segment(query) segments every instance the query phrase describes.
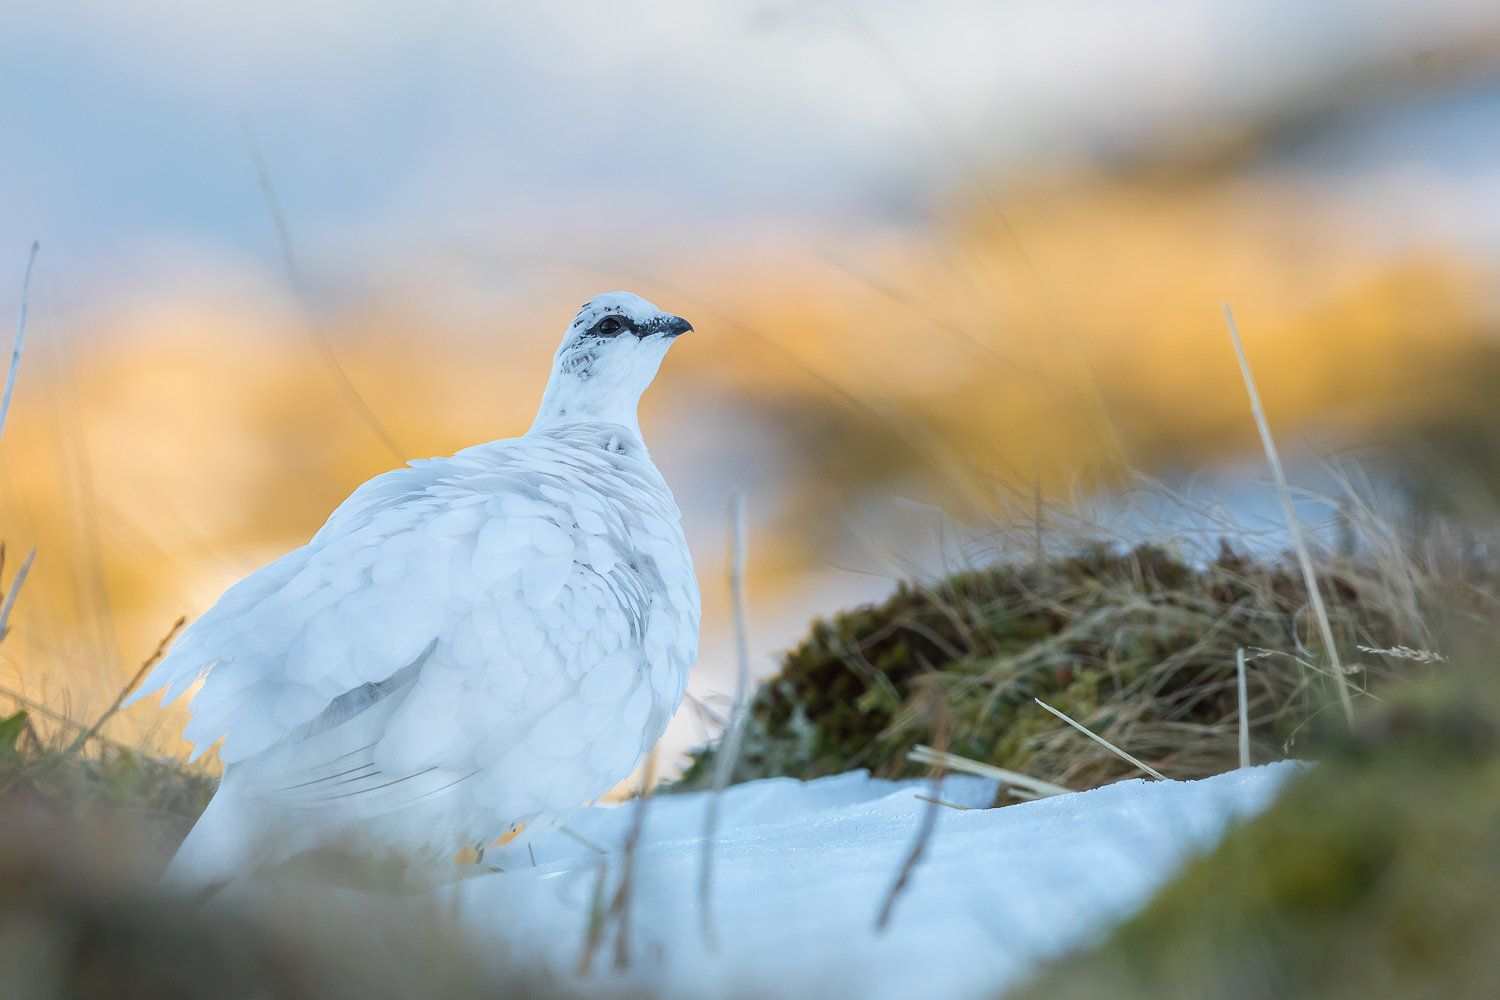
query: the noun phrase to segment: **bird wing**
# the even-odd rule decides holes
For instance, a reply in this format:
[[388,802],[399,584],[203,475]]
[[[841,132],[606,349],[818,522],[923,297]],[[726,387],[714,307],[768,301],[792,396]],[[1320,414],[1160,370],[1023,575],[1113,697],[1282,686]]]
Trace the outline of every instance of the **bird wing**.
[[424,537],[423,526],[441,512],[431,484],[413,480],[410,469],[371,480],[350,497],[313,541],[245,578],[196,622],[142,685],[135,698],[165,686],[164,703],[178,697],[199,678],[205,681],[189,707],[195,712],[183,735],[199,744],[195,757],[221,736],[228,735],[220,755],[228,764],[262,751],[295,728],[311,721],[349,690],[385,680],[415,660],[440,629],[447,599],[441,539]]
[[263,791],[310,805],[337,800],[364,810],[377,799],[393,809],[455,777],[469,783],[476,806],[518,813],[598,796],[626,773],[678,703],[697,641],[697,593],[673,503],[652,466],[620,456],[579,459],[522,439],[378,476],[351,495],[312,542],[245,579],[202,616],[142,686],[141,694],[166,687],[169,700],[203,677],[184,736],[203,749],[225,735],[219,756],[229,764],[264,754],[252,769]]

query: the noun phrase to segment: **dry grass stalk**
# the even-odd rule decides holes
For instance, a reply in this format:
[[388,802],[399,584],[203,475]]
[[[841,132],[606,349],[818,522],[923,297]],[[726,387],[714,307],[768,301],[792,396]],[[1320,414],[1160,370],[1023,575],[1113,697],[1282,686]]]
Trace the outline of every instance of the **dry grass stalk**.
[[79,735],[67,752],[71,753],[77,751],[92,738],[96,736],[101,728],[119,709],[127,697],[141,682],[148,672],[164,655],[171,642],[186,623],[186,616],[180,616],[172,626],[169,631],[159,642],[152,654],[146,659],[133,677],[121,690],[108,708],[91,727]]
[[1045,563],[1045,553],[1043,537],[1043,530],[1044,518],[1040,474],[1035,452],[1033,452],[1034,497],[1033,524],[1035,535],[1035,564],[1039,568]]
[[3,396],[0,400],[0,433],[2,435],[11,402],[23,349],[30,281],[35,260],[40,248],[39,242],[34,241],[31,247],[24,275],[15,338]]
[[348,405],[366,426],[401,463],[407,462],[406,454],[358,391],[339,361],[326,334],[317,318],[305,289],[295,255],[291,234],[273,185],[269,167],[261,151],[250,116],[242,115],[242,128],[264,201],[277,235],[278,243],[288,282],[302,312],[310,339],[317,354]]
[[1362,651],[1420,663],[1448,663],[1448,657],[1438,653],[1423,649],[1417,649],[1399,645],[1387,648],[1377,648],[1361,645],[1355,647]]
[[1236,652],[1237,674],[1239,751],[1240,769],[1251,767],[1250,742],[1246,671],[1246,661],[1244,647],[1239,647]]
[[702,933],[706,946],[712,951],[717,950],[717,941],[712,916],[712,879],[713,857],[722,794],[733,773],[743,739],[750,683],[749,678],[748,603],[745,586],[748,534],[744,493],[737,493],[731,498],[729,515],[732,544],[730,579],[737,661],[736,693],[728,725],[725,730],[714,772],[712,794],[707,802],[699,882],[699,904]]
[[[80,723],[68,716],[8,688],[0,686],[0,695],[31,711],[36,712],[61,724],[77,731],[82,731],[88,728],[85,724]],[[123,748],[132,749],[124,744],[117,744]]]
[[927,765],[942,764],[951,770],[964,772],[981,777],[990,778],[1005,784],[1019,787],[1039,797],[1072,794],[1073,790],[1022,774],[972,760],[950,753],[942,753],[919,743],[907,755],[907,759],[913,762]]
[[13,606],[32,565],[36,554],[36,549],[33,547],[14,578],[11,586],[5,595],[3,604],[0,604],[0,641],[4,640],[10,630],[8,622]]
[[919,794],[914,796],[916,799],[933,804],[962,811],[974,811],[975,807],[965,806],[929,796],[925,796]]
[[1039,699],[1034,699],[1037,704],[1072,727],[1105,747],[1118,756],[1150,774],[1158,780],[1168,780],[1159,772],[1088,729],[1065,714],[1053,708]]
[[1328,615],[1319,589],[1317,577],[1296,516],[1285,474],[1259,398],[1251,369],[1244,351],[1230,307],[1224,302],[1222,307],[1249,396],[1252,410],[1286,515],[1289,532],[1305,578],[1309,596],[1319,627],[1321,638],[1335,678],[1341,703],[1348,723],[1353,724],[1352,697],[1348,680],[1341,666]]

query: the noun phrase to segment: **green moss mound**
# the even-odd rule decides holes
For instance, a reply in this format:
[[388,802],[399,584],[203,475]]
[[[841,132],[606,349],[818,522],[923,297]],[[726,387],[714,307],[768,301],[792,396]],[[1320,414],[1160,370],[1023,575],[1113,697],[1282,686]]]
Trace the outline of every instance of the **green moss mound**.
[[1472,998],[1500,996],[1500,705],[1492,655],[1474,663],[1469,672],[1398,693],[1324,748],[1319,765],[1295,781],[1269,811],[1230,834],[1214,853],[1195,862],[1137,917],[1124,924],[1098,949],[1060,961],[1009,1000],[1228,998],[1239,1000],[1337,1000],[1341,998]]
[[[733,782],[783,775],[807,778],[863,767],[885,777],[916,776],[922,768],[905,760],[912,746],[933,741],[940,717],[956,754],[1084,789],[1139,772],[1040,709],[1032,699],[1042,699],[1173,778],[1197,778],[1237,765],[1236,649],[1247,648],[1251,721],[1257,762],[1283,757],[1313,717],[1333,703],[1333,678],[1325,671],[1301,571],[1291,564],[1259,562],[1224,547],[1212,563],[1196,567],[1151,546],[1124,552],[1100,545],[1043,565],[1002,565],[952,576],[930,587],[904,582],[888,600],[814,622],[809,638],[785,657],[780,673],[762,684],[754,698]],[[1407,669],[1412,665],[1359,651],[1425,643],[1413,597],[1378,567],[1328,560],[1320,568],[1320,587],[1353,685],[1362,686],[1368,675]],[[677,788],[698,789],[711,783],[716,750],[700,750]]]
[[159,815],[184,832],[203,811],[217,787],[217,779],[205,771],[147,755],[116,743],[97,741],[76,748],[59,735],[44,741],[31,726],[29,715],[25,710],[0,718],[0,807],[9,810],[43,809],[60,817],[83,819],[97,812],[123,809]]

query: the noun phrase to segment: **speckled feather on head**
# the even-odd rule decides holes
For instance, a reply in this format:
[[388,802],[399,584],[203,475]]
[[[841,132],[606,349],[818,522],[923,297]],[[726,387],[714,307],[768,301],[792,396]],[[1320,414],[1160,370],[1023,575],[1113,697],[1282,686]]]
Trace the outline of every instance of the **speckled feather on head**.
[[225,774],[218,792],[172,863],[167,881],[189,890],[217,884],[326,843],[355,843],[438,860],[526,825],[515,847],[555,828],[574,809],[622,781],[662,733],[680,701],[697,651],[700,595],[674,500],[640,437],[636,407],[675,337],[692,327],[632,294],[619,292],[592,298],[567,329],[534,425],[524,436],[484,444],[377,476],[356,489],[307,545],[275,561],[233,587],[192,626],[134,696],[166,688],[165,704],[202,679],[184,735],[201,751],[221,737]]

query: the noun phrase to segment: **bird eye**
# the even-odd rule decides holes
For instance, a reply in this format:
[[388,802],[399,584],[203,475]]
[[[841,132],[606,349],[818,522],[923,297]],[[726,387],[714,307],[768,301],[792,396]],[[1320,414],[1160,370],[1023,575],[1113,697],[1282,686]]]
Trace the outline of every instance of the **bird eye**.
[[614,317],[607,317],[599,323],[597,329],[604,334],[613,334],[619,331],[622,325],[620,321]]

